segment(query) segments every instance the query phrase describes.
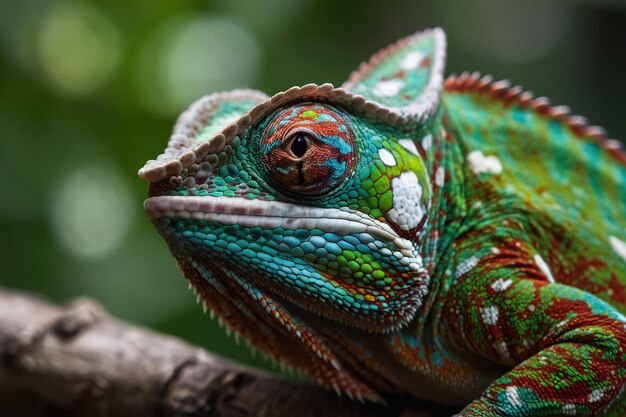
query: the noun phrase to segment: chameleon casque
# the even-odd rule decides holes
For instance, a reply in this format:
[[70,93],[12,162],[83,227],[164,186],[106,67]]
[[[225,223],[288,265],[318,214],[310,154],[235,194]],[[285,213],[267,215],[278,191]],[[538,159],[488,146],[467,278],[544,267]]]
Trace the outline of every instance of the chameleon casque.
[[406,394],[442,404],[464,406],[461,416],[622,415],[626,364],[626,154],[615,140],[606,139],[602,129],[587,125],[584,119],[503,81],[470,72],[444,80],[445,34],[439,28],[405,38],[374,55],[338,89],[329,84],[294,87],[270,97],[254,90],[236,90],[202,97],[179,117],[165,152],[138,172],[151,185],[144,207],[201,300],[234,331],[269,356],[348,396],[377,401],[386,393]]

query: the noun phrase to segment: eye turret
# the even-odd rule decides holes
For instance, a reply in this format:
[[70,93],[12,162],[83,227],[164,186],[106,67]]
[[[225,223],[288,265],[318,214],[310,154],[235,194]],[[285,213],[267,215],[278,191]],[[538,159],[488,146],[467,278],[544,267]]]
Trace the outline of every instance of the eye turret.
[[356,158],[356,149],[354,136],[344,116],[337,110],[326,105],[306,103],[278,110],[271,118],[265,129],[261,142],[260,148],[263,164],[272,181],[289,192],[306,195],[314,195],[330,191],[338,186],[353,171]]

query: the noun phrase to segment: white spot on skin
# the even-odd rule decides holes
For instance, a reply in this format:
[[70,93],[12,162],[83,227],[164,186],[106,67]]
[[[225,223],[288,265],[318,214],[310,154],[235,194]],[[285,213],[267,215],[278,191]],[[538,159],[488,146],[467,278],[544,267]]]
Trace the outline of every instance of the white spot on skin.
[[404,86],[404,82],[400,80],[394,79],[390,79],[392,80],[387,80],[381,81],[377,83],[373,90],[373,94],[379,97],[392,97],[398,94]]
[[491,286],[494,291],[498,292],[502,292],[509,288],[512,284],[512,280],[510,279],[504,280],[500,277],[499,279],[494,282],[493,282]]
[[487,325],[493,325],[497,323],[499,316],[499,308],[496,306],[492,306],[490,307],[482,308],[481,311],[481,315],[483,322]]
[[576,415],[576,409],[574,404],[566,404],[562,407],[562,411],[563,415]]
[[530,312],[534,312],[536,309],[536,307],[532,304],[530,304],[527,308]]
[[604,389],[596,389],[589,394],[588,399],[589,402],[595,402],[600,400],[604,395]]
[[422,147],[426,150],[430,149],[430,148],[432,145],[433,140],[433,136],[431,134],[427,134],[422,140]]
[[424,58],[424,54],[418,51],[414,51],[409,53],[404,57],[400,63],[401,68],[406,70],[417,69],[422,62]]
[[471,151],[467,156],[467,162],[470,168],[474,174],[486,173],[495,174],[500,174],[503,168],[501,163],[497,157],[493,156],[484,156],[481,151]]
[[380,158],[385,165],[390,166],[394,166],[396,165],[396,161],[394,157],[391,152],[386,149],[380,149],[378,153]]
[[455,277],[458,278],[464,275],[477,265],[479,261],[479,257],[473,256],[459,263],[455,271]]
[[506,389],[505,394],[508,401],[512,406],[518,408],[522,408],[523,404],[520,399],[518,391],[518,388],[515,386],[508,386]]
[[500,249],[499,249],[496,247],[492,247],[491,250],[492,253],[496,255],[500,254],[501,253]]
[[441,166],[437,168],[435,175],[435,184],[437,187],[442,188],[445,182],[445,173],[444,169]]
[[612,247],[613,251],[625,261],[626,261],[626,242],[625,242],[614,236],[610,236],[609,241]]
[[400,176],[392,179],[393,203],[393,207],[386,215],[389,220],[399,226],[401,230],[409,230],[417,227],[425,214],[425,209],[421,201],[422,193],[422,188],[415,173],[411,172],[403,172]]
[[555,280],[548,265],[547,264],[540,255],[536,254],[534,256],[534,260],[537,265],[543,274],[547,277],[548,281],[553,283],[556,281]]
[[419,155],[419,153],[413,140],[411,139],[399,139],[398,142],[403,148],[409,152],[414,155]]

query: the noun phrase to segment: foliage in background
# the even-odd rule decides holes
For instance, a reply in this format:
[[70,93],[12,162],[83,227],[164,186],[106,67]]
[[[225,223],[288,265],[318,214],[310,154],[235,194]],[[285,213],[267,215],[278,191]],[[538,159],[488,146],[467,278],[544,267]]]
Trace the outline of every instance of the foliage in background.
[[512,80],[559,104],[567,104],[620,139],[626,139],[626,1],[484,0],[465,2],[446,0],[431,2],[389,1],[340,2],[328,0],[215,1],[111,0],[104,2],[81,0],[11,0],[0,3],[0,235],[1,285],[41,292],[58,302],[82,295],[92,295],[119,317],[178,335],[211,350],[242,361],[255,363],[245,347],[239,347],[200,311],[164,244],[141,211],[147,185],[136,177],[136,170],[163,150],[176,115],[202,94],[239,87],[252,87],[272,93],[309,82],[340,84],[362,59],[398,38],[427,27],[442,26],[448,34],[448,73],[474,69]]

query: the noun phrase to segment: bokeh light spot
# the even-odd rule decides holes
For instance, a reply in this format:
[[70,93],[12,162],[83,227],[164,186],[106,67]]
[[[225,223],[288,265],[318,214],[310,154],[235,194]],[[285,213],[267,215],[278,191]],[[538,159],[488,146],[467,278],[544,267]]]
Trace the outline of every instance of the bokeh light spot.
[[118,30],[109,18],[93,6],[81,3],[71,2],[62,2],[51,7],[42,24],[39,35],[39,51],[42,68],[49,82],[55,89],[72,96],[81,96],[92,92],[109,78],[118,66],[121,56],[121,37]]
[[244,28],[229,20],[219,17],[191,16],[183,18],[177,18],[164,24],[147,44],[140,58],[136,78],[143,103],[150,109],[159,114],[175,114],[188,106],[191,102],[205,94],[251,85],[255,80],[259,63],[259,47],[253,38]]
[[132,203],[129,191],[124,183],[115,173],[108,169],[86,167],[78,169],[62,180],[61,184],[55,192],[52,203],[51,220],[54,232],[59,243],[72,255],[79,258],[97,258],[104,257],[109,254],[118,246],[125,235],[131,222]]

